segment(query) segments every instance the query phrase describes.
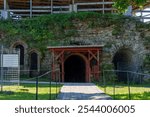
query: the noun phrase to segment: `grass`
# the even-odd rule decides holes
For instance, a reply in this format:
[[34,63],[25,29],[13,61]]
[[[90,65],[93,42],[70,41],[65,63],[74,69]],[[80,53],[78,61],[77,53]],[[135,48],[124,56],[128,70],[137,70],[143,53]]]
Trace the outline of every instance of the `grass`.
[[[132,85],[130,88],[130,92],[131,92],[130,94],[131,100],[150,100],[150,86],[146,85]],[[111,85],[110,85],[106,87],[106,94],[110,95],[113,99],[120,100],[128,100],[129,98],[129,93],[128,86],[126,85],[119,85],[115,86],[115,96],[114,93],[114,87]],[[98,86],[100,89],[104,91],[104,87],[102,86]]]
[[[4,92],[1,92],[0,95],[0,100],[35,100],[35,95],[36,89],[34,84],[22,84],[19,86],[4,86]],[[39,84],[38,94],[39,92],[38,99],[41,100],[48,100],[50,95],[49,94],[49,85],[45,84]],[[56,85],[52,85],[51,90],[51,99],[54,100],[56,99],[57,95],[59,92],[62,85],[57,86],[57,91],[56,89]]]

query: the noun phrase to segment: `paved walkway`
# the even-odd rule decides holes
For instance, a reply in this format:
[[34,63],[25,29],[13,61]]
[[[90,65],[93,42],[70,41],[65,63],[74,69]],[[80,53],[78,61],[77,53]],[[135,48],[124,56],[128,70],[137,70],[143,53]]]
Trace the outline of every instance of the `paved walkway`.
[[63,87],[61,88],[61,92],[58,96],[58,100],[109,100],[113,99],[111,97],[107,95],[94,84],[92,83],[65,83]]

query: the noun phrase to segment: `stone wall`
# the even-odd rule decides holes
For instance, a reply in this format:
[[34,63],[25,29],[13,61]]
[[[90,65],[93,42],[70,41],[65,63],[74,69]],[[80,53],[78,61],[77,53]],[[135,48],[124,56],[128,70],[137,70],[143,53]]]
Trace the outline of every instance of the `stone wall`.
[[[131,66],[137,65],[135,66],[139,68],[136,69],[135,68],[134,66],[132,70],[139,70],[143,63],[143,55],[144,55],[150,50],[145,48],[143,38],[146,38],[141,36],[143,32],[144,31],[138,31],[137,28],[136,23],[127,19],[126,19],[123,25],[122,26],[122,33],[118,35],[113,34],[114,29],[115,27],[114,25],[107,27],[102,27],[104,28],[99,27],[95,28],[88,28],[86,24],[83,22],[75,22],[75,26],[78,27],[78,31],[77,29],[78,34],[76,37],[72,37],[71,40],[71,44],[78,44],[78,45],[82,44],[89,45],[104,45],[103,52],[103,63],[106,64],[112,64],[113,58],[117,52],[121,49],[129,49],[133,53],[132,57],[132,61]],[[149,35],[147,31],[145,35]]]
[[[74,30],[76,30],[76,34],[72,36],[68,37],[67,36],[68,41],[67,45],[104,45],[102,58],[103,62],[101,66],[105,68],[104,66],[109,66],[111,67],[106,67],[106,69],[110,69],[114,67],[113,61],[116,54],[116,53],[120,52],[120,50],[130,50],[130,52],[134,54],[131,55],[127,53],[129,52],[126,51],[126,55],[128,59],[131,58],[133,59],[125,62],[130,62],[131,66],[137,65],[138,69],[134,70],[138,70],[143,65],[143,61],[146,54],[149,54],[149,45],[147,42],[145,45],[145,39],[149,40],[150,38],[150,30],[145,28],[140,28],[140,30],[138,29],[137,22],[134,21],[136,20],[129,20],[127,17],[119,27],[120,28],[116,30],[117,26],[113,24],[105,27],[89,27],[89,25],[87,21],[73,20],[73,24],[75,28]],[[8,41],[4,41],[4,46],[8,48],[13,48],[16,44],[20,44],[24,46],[25,50],[25,65],[21,68],[24,69],[29,69],[30,63],[29,57],[31,52],[35,51],[38,55],[38,69],[41,70],[49,70],[51,65],[50,53],[48,51],[42,52],[40,51],[38,47],[34,46],[33,48],[32,44],[36,45],[34,41],[30,42],[20,36],[20,38],[13,40],[15,39]],[[62,46],[64,41],[64,39],[60,42]],[[124,57],[121,61],[125,61],[125,59]],[[65,31],[71,30],[69,29],[65,29]],[[50,43],[48,43],[47,46],[50,46]],[[121,53],[117,55],[119,56]]]

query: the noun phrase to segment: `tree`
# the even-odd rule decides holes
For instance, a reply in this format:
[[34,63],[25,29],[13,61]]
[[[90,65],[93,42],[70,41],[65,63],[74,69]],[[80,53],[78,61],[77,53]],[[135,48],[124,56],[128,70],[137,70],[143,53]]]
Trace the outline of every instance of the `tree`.
[[114,3],[114,8],[116,8],[119,13],[125,13],[126,9],[127,11],[128,6],[132,5],[133,7],[137,7],[141,9],[142,9],[145,4],[146,4],[148,0],[112,0],[116,3]]

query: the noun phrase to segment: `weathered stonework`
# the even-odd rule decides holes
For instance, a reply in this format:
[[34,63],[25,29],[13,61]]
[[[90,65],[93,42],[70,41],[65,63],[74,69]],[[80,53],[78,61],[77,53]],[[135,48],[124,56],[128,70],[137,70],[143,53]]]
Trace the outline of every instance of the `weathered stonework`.
[[[134,61],[134,64],[138,65],[138,67],[142,66],[144,57],[148,52],[149,54],[149,48],[146,48],[144,44],[144,38],[149,38],[150,36],[150,30],[143,29],[138,31],[136,22],[126,19],[124,23],[121,27],[121,28],[120,32],[114,32],[115,28],[116,28],[115,25],[111,25],[106,27],[96,27],[94,28],[89,26],[88,22],[84,22],[79,20],[72,21],[77,34],[73,36],[67,37],[69,42],[68,45],[104,45],[103,52],[103,56],[102,61],[103,59],[103,64],[112,64],[112,66],[113,66],[112,62],[117,52],[122,49],[127,49],[131,51],[132,51],[133,55],[132,56],[132,61]],[[6,40],[5,47],[12,48],[14,48],[16,44],[20,44],[24,46],[25,52],[24,51],[25,56],[24,61],[25,63],[22,69],[29,69],[30,63],[30,59],[29,61],[31,51],[36,50],[35,52],[38,54],[38,71],[47,70],[49,70],[51,66],[51,58],[50,54],[47,50],[43,53],[41,53],[38,47],[32,47],[32,43],[36,43],[34,42],[29,42],[20,37],[18,40],[10,40],[8,43]],[[4,39],[4,34],[0,34],[1,35],[1,39]],[[49,43],[47,43],[47,47],[48,46],[52,45]],[[62,45],[63,45],[63,40],[61,41]],[[65,31],[69,30],[70,29],[65,29]]]

